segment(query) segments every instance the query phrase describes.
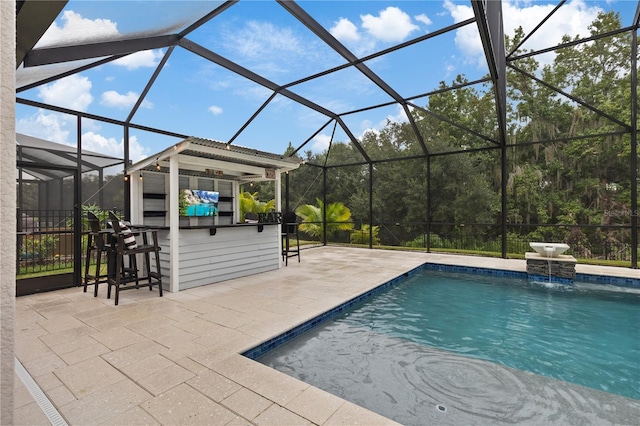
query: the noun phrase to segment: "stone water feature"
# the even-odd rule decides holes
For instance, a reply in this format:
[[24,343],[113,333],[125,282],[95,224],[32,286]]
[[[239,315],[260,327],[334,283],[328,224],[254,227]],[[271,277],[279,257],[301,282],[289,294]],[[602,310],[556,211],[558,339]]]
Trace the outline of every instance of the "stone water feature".
[[535,250],[535,253],[529,252],[525,253],[526,267],[529,280],[542,281],[559,284],[572,284],[575,278],[575,269],[576,261],[575,257],[562,254],[569,249],[569,245],[561,243],[530,242],[531,248]]

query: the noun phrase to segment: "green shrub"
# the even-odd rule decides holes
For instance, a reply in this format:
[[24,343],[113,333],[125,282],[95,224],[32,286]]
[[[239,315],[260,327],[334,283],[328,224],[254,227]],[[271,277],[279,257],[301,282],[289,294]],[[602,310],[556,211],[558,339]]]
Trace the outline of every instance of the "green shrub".
[[52,257],[54,253],[58,240],[58,236],[48,235],[42,235],[38,238],[37,236],[28,236],[25,238],[20,250],[21,259],[41,262]]
[[350,235],[350,240],[351,244],[369,244],[370,229],[371,229],[372,241],[373,245],[380,245],[380,239],[378,235],[379,230],[379,226],[374,226],[371,228],[366,224],[361,225],[361,229],[353,231]]

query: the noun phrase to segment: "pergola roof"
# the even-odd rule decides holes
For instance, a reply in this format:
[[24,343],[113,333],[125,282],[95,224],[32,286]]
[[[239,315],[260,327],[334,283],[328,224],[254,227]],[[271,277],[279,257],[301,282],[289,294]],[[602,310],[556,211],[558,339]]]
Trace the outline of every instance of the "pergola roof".
[[292,158],[244,147],[235,146],[221,142],[198,138],[190,137],[127,168],[129,174],[133,173],[139,170],[168,172],[170,158],[176,155],[182,175],[207,176],[215,176],[220,179],[252,181],[266,179],[266,169],[272,169],[284,172],[296,169],[301,162]]
[[[73,175],[78,163],[78,151],[76,147],[56,143],[22,134],[16,134],[17,156],[19,167],[35,179],[42,180],[61,179]],[[100,170],[124,163],[122,159],[86,150],[82,150],[79,161],[82,173]]]

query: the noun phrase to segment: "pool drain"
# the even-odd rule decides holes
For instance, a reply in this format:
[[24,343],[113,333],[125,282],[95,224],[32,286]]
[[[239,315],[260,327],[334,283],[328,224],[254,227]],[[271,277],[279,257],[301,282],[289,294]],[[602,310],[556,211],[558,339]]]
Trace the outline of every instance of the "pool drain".
[[436,406],[436,407],[439,411],[444,413],[445,411],[446,413],[447,409],[445,406],[439,404],[437,405]]

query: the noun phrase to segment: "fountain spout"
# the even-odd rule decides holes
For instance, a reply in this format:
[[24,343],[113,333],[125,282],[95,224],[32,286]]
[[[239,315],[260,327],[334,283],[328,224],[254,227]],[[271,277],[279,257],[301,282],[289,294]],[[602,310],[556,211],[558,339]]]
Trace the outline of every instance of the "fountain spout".
[[557,249],[551,246],[545,246],[544,249],[545,254],[546,252],[547,257],[555,257],[554,255]]
[[531,247],[536,253],[526,252],[525,257],[529,279],[546,279],[550,283],[556,283],[571,284],[575,278],[575,269],[576,259],[572,256],[562,254],[569,249],[569,245],[562,243],[529,242]]
[[531,248],[535,250],[539,255],[546,257],[551,257],[555,258],[559,256],[570,248],[568,244],[562,243],[546,243],[530,242],[529,244]]

